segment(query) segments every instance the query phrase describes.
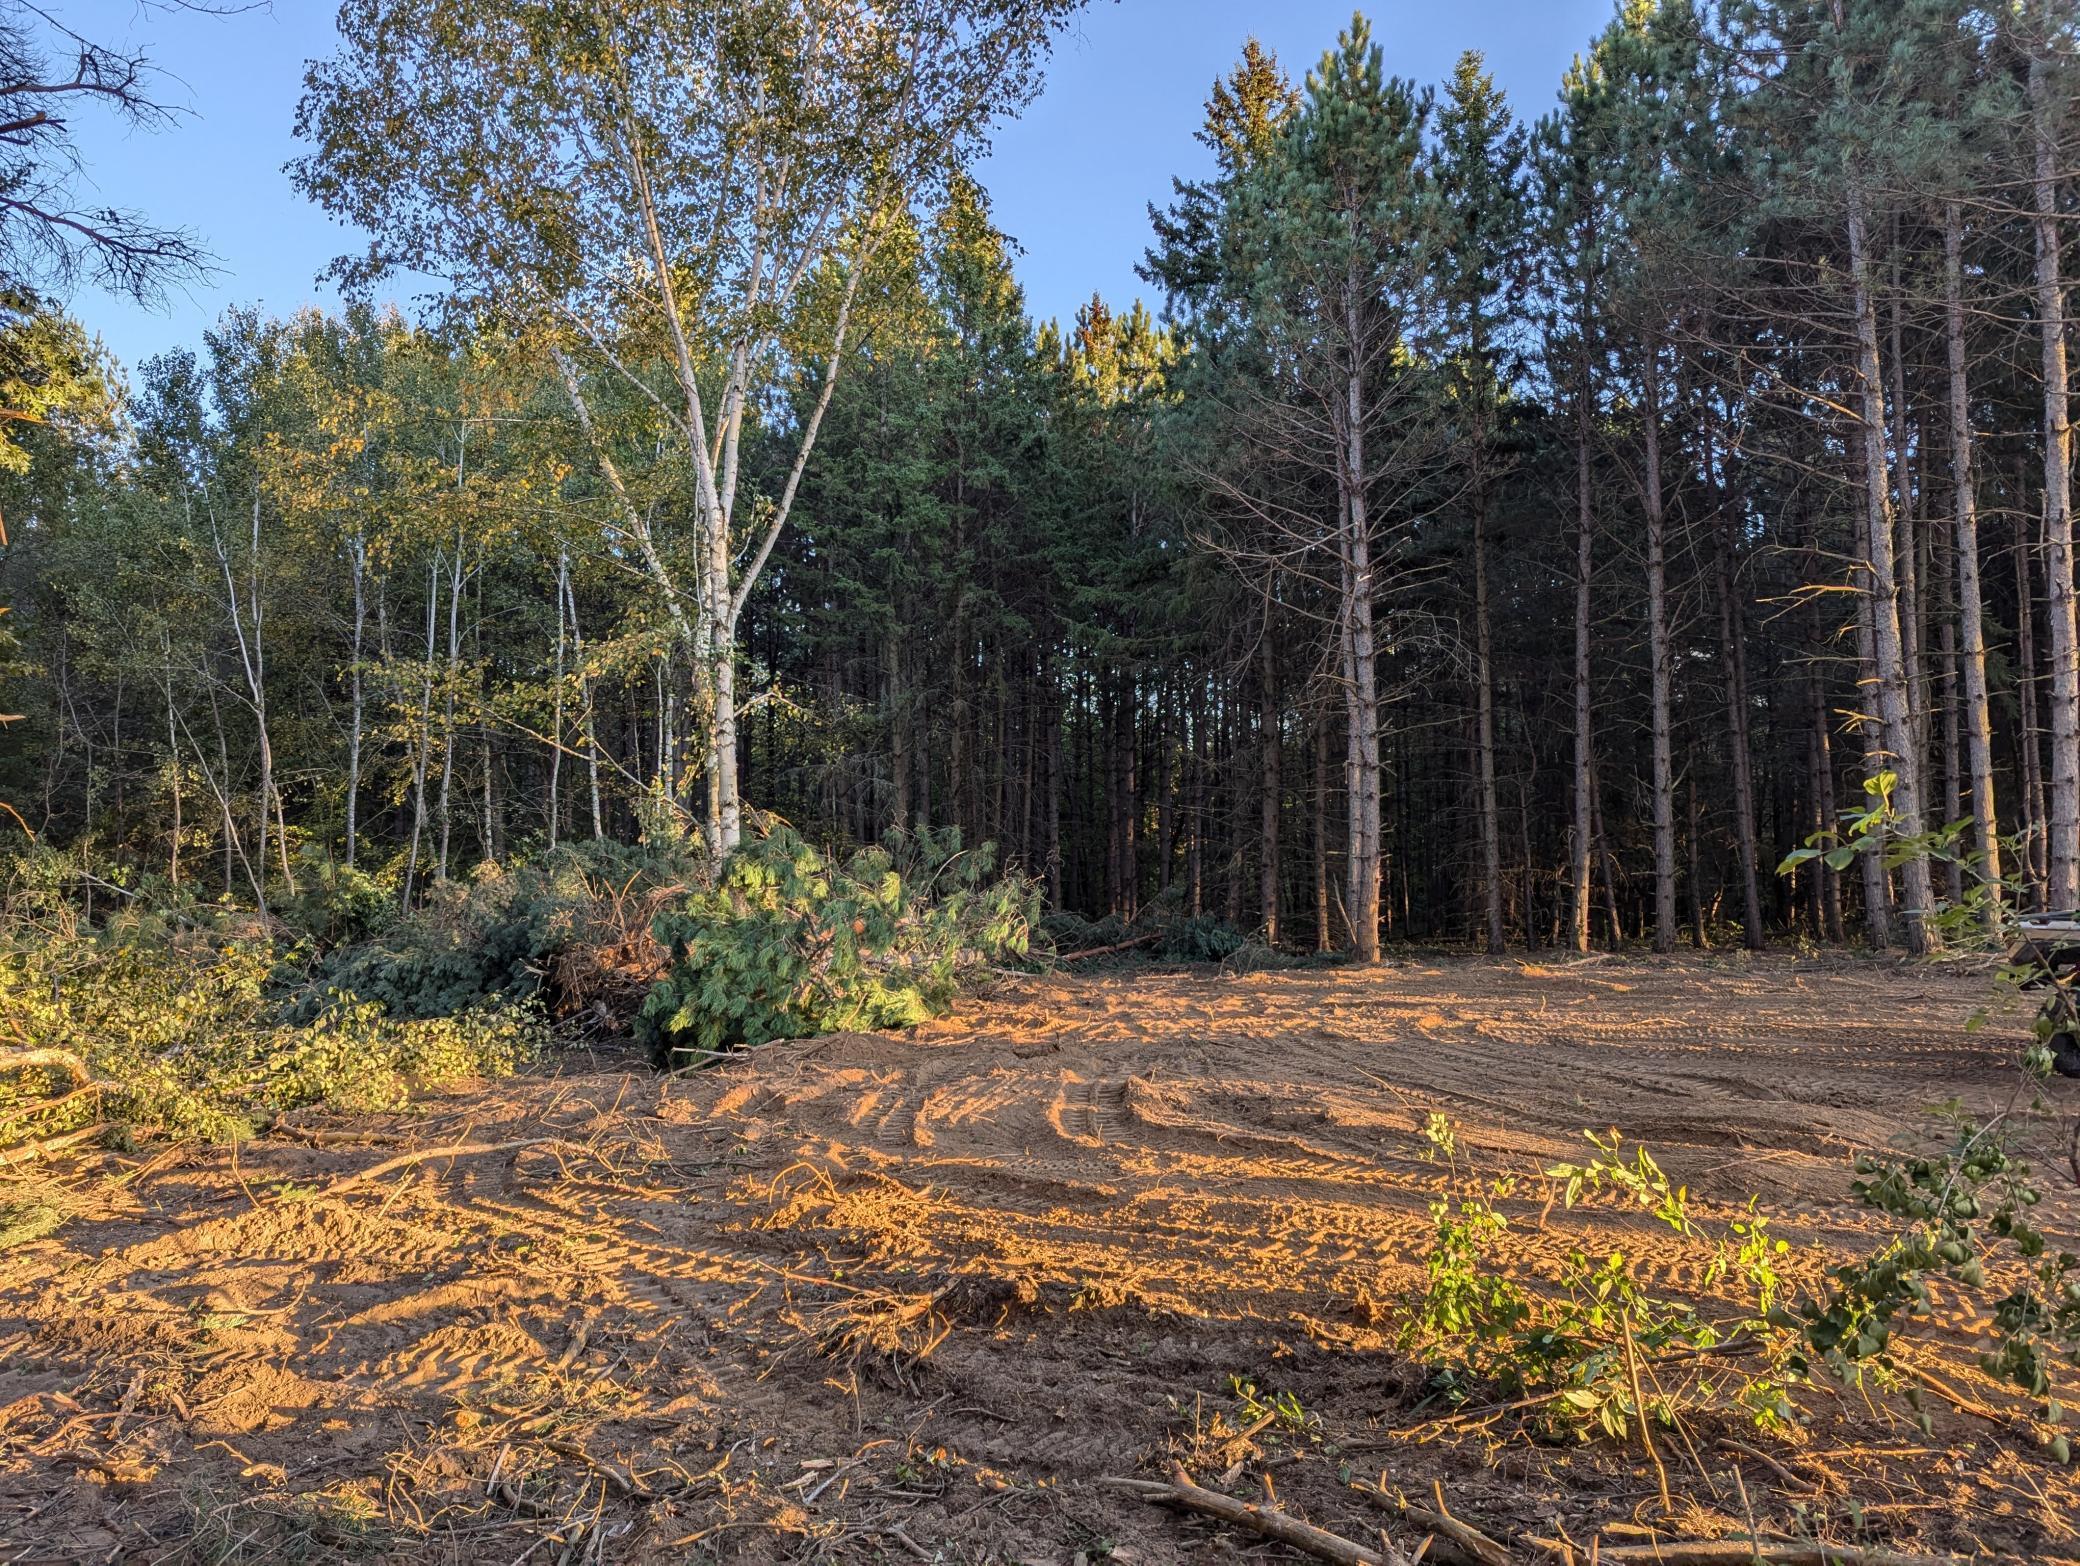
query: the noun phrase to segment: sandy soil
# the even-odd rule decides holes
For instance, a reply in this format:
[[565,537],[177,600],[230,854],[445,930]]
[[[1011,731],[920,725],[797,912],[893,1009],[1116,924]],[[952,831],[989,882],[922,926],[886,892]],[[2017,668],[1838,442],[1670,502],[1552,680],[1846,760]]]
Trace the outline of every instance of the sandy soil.
[[[1825,1395],[1805,1440],[1671,1452],[1684,1515],[1667,1523],[1638,1449],[1538,1444],[1510,1419],[1424,1426],[1427,1371],[1394,1346],[1391,1302],[1419,1277],[1440,1170],[1420,1157],[1424,1114],[1443,1109],[1480,1167],[1534,1176],[1501,1255],[1520,1279],[1552,1278],[1568,1244],[1622,1245],[1663,1289],[1701,1288],[1692,1256],[1612,1208],[1538,1214],[1537,1167],[1581,1150],[1583,1128],[1614,1126],[1643,1143],[1721,1219],[1756,1195],[1809,1279],[1880,1232],[1845,1192],[1855,1151],[1928,1133],[1924,1105],[2008,1097],[2019,1014],[1967,1033],[1985,975],[1847,962],[1470,963],[1250,975],[1147,971],[1019,983],[911,1035],[839,1036],[775,1048],[688,1078],[599,1069],[502,1084],[387,1117],[308,1116],[238,1151],[189,1147],[100,1156],[37,1178],[77,1214],[53,1236],[0,1253],[0,1560],[873,1561],[1151,1562],[1283,1558],[1263,1544],[1098,1486],[1101,1476],[1160,1474],[1173,1458],[1356,1539],[1423,1537],[1349,1489],[1352,1477],[1429,1490],[1493,1531],[1639,1543],[1646,1523],[1694,1537],[1758,1528],[2016,1559],[2080,1558],[2080,1489],[2008,1429],[1937,1402],[1933,1438],[1879,1400]],[[1969,1397],[1974,1319],[1946,1299],[1929,1361]],[[2067,1244],[2080,1229],[2080,1200],[2062,1175],[2040,1213]],[[1305,1411],[1263,1425],[1239,1384]]]

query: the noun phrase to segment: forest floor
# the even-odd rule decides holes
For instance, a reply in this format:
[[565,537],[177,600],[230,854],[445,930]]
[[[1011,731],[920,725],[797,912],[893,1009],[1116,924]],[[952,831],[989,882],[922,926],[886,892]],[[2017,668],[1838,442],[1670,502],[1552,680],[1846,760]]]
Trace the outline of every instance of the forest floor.
[[[1425,1368],[1395,1346],[1391,1302],[1421,1279],[1440,1167],[1419,1157],[1427,1111],[1449,1113],[1478,1167],[1529,1176],[1606,1125],[1650,1146],[1710,1218],[1736,1215],[1752,1195],[1795,1249],[1786,1270],[1807,1282],[1881,1232],[1846,1191],[1854,1152],[1928,1134],[1926,1105],[2006,1101],[2023,1012],[1964,1029],[1991,987],[1983,970],[1733,957],[1718,960],[1454,961],[1247,975],[1146,969],[1006,983],[946,1021],[905,1034],[821,1037],[670,1079],[615,1061],[436,1098],[400,1116],[305,1115],[236,1151],[192,1145],[18,1172],[10,1201],[62,1205],[65,1226],[0,1253],[0,1560],[784,1561],[1147,1562],[1300,1558],[1101,1484],[1105,1476],[1161,1477],[1170,1465],[1376,1546],[1382,1524],[1405,1551],[1424,1535],[1349,1487],[1352,1477],[1429,1495],[1496,1535],[1636,1546],[1656,1536],[1862,1539],[2001,1560],[2080,1558],[2080,1487],[2012,1428],[1935,1399],[1932,1437],[1880,1400],[1811,1391],[1812,1427],[1790,1442],[1727,1424],[1667,1453],[1680,1515],[1663,1517],[1652,1472],[1635,1446],[1537,1443],[1508,1417],[1435,1422]],[[1612,1206],[1544,1213],[1532,1189],[1498,1254],[1523,1282],[1552,1278],[1567,1244],[1622,1245],[1661,1289],[1706,1290],[1688,1251]],[[1967,1402],[1992,1395],[1970,1359],[1975,1320],[1943,1297],[1924,1360]],[[2049,1167],[2043,1223],[2064,1244],[2080,1232],[2080,1195]]]

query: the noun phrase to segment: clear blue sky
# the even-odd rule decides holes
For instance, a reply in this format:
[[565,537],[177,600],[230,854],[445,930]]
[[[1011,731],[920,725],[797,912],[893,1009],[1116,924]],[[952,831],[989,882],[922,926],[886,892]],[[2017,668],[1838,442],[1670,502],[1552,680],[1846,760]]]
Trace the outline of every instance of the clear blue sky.
[[[1148,241],[1146,204],[1169,200],[1171,176],[1204,173],[1207,157],[1193,140],[1210,83],[1229,68],[1252,32],[1274,50],[1297,81],[1350,21],[1350,0],[1096,0],[1057,46],[1044,93],[1021,119],[1001,128],[981,172],[1000,226],[1024,247],[1019,270],[1034,315],[1068,317],[1095,289],[1118,304],[1143,291],[1133,270]],[[169,95],[193,114],[168,133],[125,133],[83,118],[77,127],[92,181],[88,196],[194,228],[223,263],[223,275],[157,314],[87,291],[73,301],[74,311],[130,366],[171,345],[194,345],[227,304],[258,302],[280,314],[333,297],[313,281],[330,257],[356,247],[353,237],[295,196],[281,165],[298,151],[291,129],[305,59],[330,52],[334,36],[331,0],[274,0],[272,11],[222,19],[145,14],[132,0],[62,0],[60,14],[83,32],[144,42],[167,75]],[[1383,0],[1367,8],[1392,73],[1441,84],[1464,48],[1480,49],[1522,119],[1534,119],[1551,105],[1564,66],[1611,14],[1611,0]]]

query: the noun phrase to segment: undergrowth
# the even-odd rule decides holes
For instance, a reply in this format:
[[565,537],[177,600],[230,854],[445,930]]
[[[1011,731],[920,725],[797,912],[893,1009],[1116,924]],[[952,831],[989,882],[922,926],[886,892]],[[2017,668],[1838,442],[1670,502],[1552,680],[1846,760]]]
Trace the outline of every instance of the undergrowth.
[[[648,928],[657,908],[700,880],[700,868],[679,852],[602,843],[567,844],[521,865],[482,864],[466,879],[434,884],[421,905],[399,914],[387,892],[378,892],[382,914],[372,916],[368,878],[352,871],[327,871],[284,909],[299,940],[292,957],[298,1017],[315,1018],[337,993],[349,993],[401,1017],[443,1017],[492,1001],[538,998],[560,1014],[603,1003],[612,1011],[632,1011],[661,965]],[[344,928],[355,933],[347,942],[329,944],[325,932]]]
[[[1672,1184],[1645,1147],[1626,1148],[1617,1132],[1588,1134],[1589,1156],[1545,1169],[1549,1200],[1571,1210],[1587,1197],[1607,1198],[1641,1213],[1680,1242],[1704,1289],[1732,1296],[1723,1313],[1708,1316],[1694,1302],[1657,1293],[1623,1249],[1593,1251],[1578,1241],[1567,1244],[1554,1287],[1534,1290],[1516,1281],[1524,1270],[1496,1265],[1512,1225],[1503,1207],[1519,1194],[1515,1177],[1482,1175],[1462,1157],[1454,1124],[1433,1112],[1423,1129],[1426,1155],[1446,1168],[1446,1192],[1430,1205],[1433,1235],[1424,1284],[1402,1302],[1402,1342],[1430,1358],[1446,1396],[1461,1402],[1483,1387],[1529,1402],[1535,1421],[1553,1433],[1624,1437],[1635,1419],[1671,1424],[1688,1411],[1727,1409],[1765,1430],[1790,1424],[1796,1416],[1789,1394],[1795,1375],[1795,1343],[1774,1318],[1783,1282],[1777,1268],[1788,1247],[1753,1210],[1720,1229],[1694,1215],[1686,1188]],[[1655,1367],[1676,1360],[1686,1365],[1682,1376],[1662,1382]]]
[[0,1140],[42,1137],[104,1122],[144,1135],[161,1133],[221,1140],[248,1135],[267,1115],[321,1102],[366,1111],[401,1107],[416,1087],[509,1074],[543,1048],[547,1028],[532,1007],[500,1003],[472,1006],[444,1018],[394,1017],[378,1003],[338,994],[306,1017],[291,1014],[271,987],[279,956],[269,940],[202,930],[171,940],[139,940],[119,929],[55,940],[14,938],[0,948],[0,1012],[16,1040],[32,1053],[0,1058]]
[[[1931,1284],[1974,1299],[1989,1326],[1981,1367],[2024,1399],[2046,1455],[2068,1462],[2064,1389],[2080,1359],[2080,1257],[2051,1248],[2028,1216],[2042,1197],[2027,1168],[1995,1135],[1953,1106],[1947,1113],[1955,1139],[1945,1152],[1860,1157],[1853,1194],[1902,1226],[1870,1255],[1831,1269],[1824,1285],[1797,1294],[1779,1270],[1789,1250],[1754,1204],[1724,1225],[1707,1223],[1644,1147],[1626,1147],[1617,1133],[1588,1133],[1588,1157],[1545,1167],[1540,1190],[1522,1191],[1516,1176],[1481,1174],[1463,1159],[1453,1123],[1434,1112],[1423,1129],[1428,1156],[1446,1167],[1446,1190],[1430,1207],[1433,1228],[1423,1283],[1403,1297],[1398,1315],[1402,1343],[1432,1362],[1438,1390],[1455,1403],[1488,1394],[1514,1403],[1543,1434],[1625,1439],[1639,1418],[1672,1429],[1693,1415],[1723,1415],[1780,1434],[1802,1423],[1800,1392],[1818,1377],[1899,1397],[1928,1429],[1921,1389],[1900,1351],[1933,1308]],[[1546,1212],[1600,1198],[1642,1215],[1689,1254],[1668,1270],[1694,1279],[1695,1300],[1658,1293],[1624,1249],[1597,1250],[1568,1239],[1551,1285],[1530,1286],[1518,1280],[1546,1273],[1500,1253],[1541,1241],[1514,1241],[1511,1210],[1535,1212],[1542,1195]]]

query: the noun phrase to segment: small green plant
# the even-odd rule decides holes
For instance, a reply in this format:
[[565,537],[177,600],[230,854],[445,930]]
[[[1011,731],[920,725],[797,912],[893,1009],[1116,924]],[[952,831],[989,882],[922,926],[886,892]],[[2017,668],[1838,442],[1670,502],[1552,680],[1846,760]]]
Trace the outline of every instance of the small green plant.
[[1267,1426],[1299,1437],[1318,1433],[1321,1423],[1319,1416],[1307,1410],[1295,1394],[1288,1390],[1265,1393],[1251,1380],[1240,1376],[1230,1376],[1227,1387],[1238,1400],[1240,1419],[1244,1427]]
[[1410,1300],[1401,1328],[1404,1343],[1451,1347],[1452,1371],[1479,1379],[1513,1379],[1514,1344],[1533,1317],[1533,1300],[1517,1284],[1486,1266],[1487,1259],[1510,1225],[1497,1204],[1513,1196],[1516,1182],[1508,1177],[1477,1179],[1460,1166],[1456,1129],[1442,1113],[1431,1111],[1422,1130],[1425,1159],[1447,1165],[1450,1193],[1428,1205],[1433,1227],[1433,1242],[1425,1261],[1425,1288]]
[[781,826],[735,852],[713,889],[694,893],[655,919],[655,937],[671,951],[670,968],[643,1005],[639,1029],[663,1059],[688,1052],[702,1059],[737,1047],[821,1032],[912,1025],[940,1012],[980,970],[1025,958],[1038,911],[1037,888],[1020,877],[995,878],[992,850],[961,851],[957,834],[899,835],[840,864]]
[[[2042,1198],[2028,1164],[2011,1152],[1997,1122],[1983,1125],[1953,1103],[1938,1111],[1953,1132],[1949,1147],[1932,1155],[1859,1156],[1853,1191],[1860,1200],[1900,1222],[1901,1230],[1872,1257],[1835,1269],[1829,1293],[1795,1312],[1813,1354],[1844,1380],[1856,1380],[1867,1366],[1892,1371],[1898,1329],[1931,1313],[1930,1280],[1941,1279],[1968,1293],[2004,1288],[1991,1307],[1992,1345],[1981,1356],[1982,1369],[2035,1402],[2046,1449],[2060,1463],[2072,1457],[2060,1391],[2061,1371],[2080,1365],[2080,1255],[2051,1248],[2030,1215]],[[2000,1274],[2001,1285],[1989,1283],[1988,1263]],[[1909,1391],[1907,1400],[1919,1410],[1919,1392]]]
[[[1864,855],[1878,855],[1888,869],[1920,857],[1959,867],[1966,894],[1936,911],[1930,923],[1949,944],[1990,946],[2016,955],[1999,968],[1996,982],[2009,990],[2035,983],[2050,990],[2018,1062],[2017,1088],[2004,1109],[1980,1119],[1953,1101],[1933,1109],[1951,1135],[1941,1151],[1859,1156],[1851,1191],[1900,1226],[1892,1238],[1865,1260],[1834,1269],[1828,1292],[1775,1315],[1801,1327],[1809,1357],[1841,1379],[1858,1382],[1870,1368],[1887,1384],[1898,1381],[1896,1349],[1907,1328],[1932,1313],[1930,1283],[1936,1279],[1966,1294],[1991,1294],[1992,1345],[1981,1356],[1982,1368],[2034,1403],[2046,1452],[2060,1463],[2071,1459],[2062,1394],[2065,1373],[2080,1365],[2080,1254],[2052,1248],[2031,1217],[2043,1194],[2015,1142],[2021,1110],[2043,1111],[2042,1084],[2053,1068],[2053,1031],[2080,1029],[2080,1016],[2065,973],[2058,972],[2012,912],[2024,901],[2020,884],[1987,874],[1984,854],[1962,844],[1968,820],[1919,833],[1905,833],[1892,803],[1895,775],[1882,771],[1865,783],[1866,804],[1845,814],[1840,829],[1816,835],[1782,862],[1784,874],[1816,858],[1841,871]],[[1917,1390],[1905,1394],[1926,1427]]]
[[[1617,1132],[1585,1133],[1593,1152],[1581,1162],[1561,1162],[1543,1171],[1568,1210],[1589,1197],[1608,1196],[1638,1208],[1698,1250],[1699,1272],[1710,1286],[1738,1285],[1741,1301],[1729,1319],[1708,1319],[1693,1303],[1658,1296],[1641,1281],[1624,1252],[1595,1253],[1571,1243],[1562,1257],[1556,1289],[1534,1292],[1498,1272],[1489,1259],[1511,1226],[1501,1205],[1517,1195],[1512,1179],[1477,1176],[1462,1165],[1455,1127],[1434,1111],[1423,1128],[1427,1156],[1448,1166],[1447,1194],[1432,1204],[1433,1237],[1423,1286],[1404,1303],[1402,1341],[1431,1355],[1449,1395],[1466,1396],[1474,1383],[1499,1385],[1508,1396],[1534,1398],[1546,1424],[1582,1435],[1624,1436],[1632,1418],[1672,1421],[1683,1409],[1726,1406],[1766,1428],[1791,1422],[1789,1333],[1769,1319],[1782,1283],[1776,1265],[1788,1248],[1753,1210],[1715,1234],[1693,1217],[1686,1189],[1672,1184],[1644,1147],[1626,1150]],[[1686,1377],[1679,1392],[1665,1392],[1652,1380],[1652,1361],[1673,1354],[1704,1363],[1721,1350],[1730,1354],[1723,1367]]]

